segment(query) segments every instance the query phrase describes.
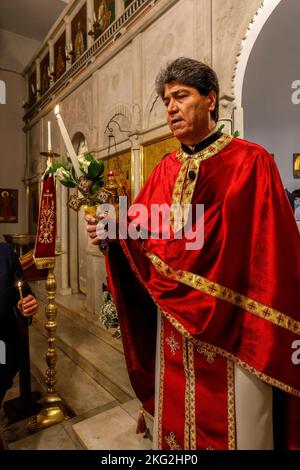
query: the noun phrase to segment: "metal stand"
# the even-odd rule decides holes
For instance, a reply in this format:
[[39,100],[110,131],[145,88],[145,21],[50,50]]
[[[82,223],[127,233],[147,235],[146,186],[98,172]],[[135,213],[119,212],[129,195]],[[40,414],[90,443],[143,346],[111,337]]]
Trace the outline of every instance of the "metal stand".
[[40,392],[36,391],[32,392],[31,389],[30,364],[28,326],[22,321],[18,319],[18,324],[21,342],[21,365],[19,375],[19,384],[20,396],[14,399],[4,402],[3,408],[10,422],[13,423],[32,416],[41,410],[41,406],[37,403],[41,396]]

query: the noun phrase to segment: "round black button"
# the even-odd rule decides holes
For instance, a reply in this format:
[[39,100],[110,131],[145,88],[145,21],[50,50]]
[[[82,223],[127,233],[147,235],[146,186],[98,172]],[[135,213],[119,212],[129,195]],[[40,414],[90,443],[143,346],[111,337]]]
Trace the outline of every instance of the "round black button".
[[196,176],[196,173],[192,170],[191,169],[188,173],[188,175],[189,179],[194,180],[195,180]]

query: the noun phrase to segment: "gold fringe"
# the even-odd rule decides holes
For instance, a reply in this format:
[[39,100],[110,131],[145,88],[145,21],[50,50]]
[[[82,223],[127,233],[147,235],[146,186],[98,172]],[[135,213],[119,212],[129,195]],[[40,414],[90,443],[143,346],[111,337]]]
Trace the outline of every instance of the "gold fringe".
[[55,259],[54,257],[44,258],[35,258],[34,256],[34,261],[38,269],[53,269],[55,266]]

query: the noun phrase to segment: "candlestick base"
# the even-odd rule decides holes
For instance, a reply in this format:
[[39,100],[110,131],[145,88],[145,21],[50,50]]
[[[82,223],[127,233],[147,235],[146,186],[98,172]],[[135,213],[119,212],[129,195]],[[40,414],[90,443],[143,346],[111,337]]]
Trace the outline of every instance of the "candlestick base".
[[38,403],[43,406],[43,409],[34,417],[29,421],[28,426],[28,430],[31,432],[35,432],[48,427],[69,419],[69,415],[67,417],[61,407],[62,401],[60,397],[54,392],[47,392],[44,396]]

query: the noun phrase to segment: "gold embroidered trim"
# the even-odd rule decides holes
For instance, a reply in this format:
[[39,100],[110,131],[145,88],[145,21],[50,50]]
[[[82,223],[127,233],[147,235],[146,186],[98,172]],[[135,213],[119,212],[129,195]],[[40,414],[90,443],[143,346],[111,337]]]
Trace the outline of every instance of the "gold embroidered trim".
[[55,258],[50,257],[48,258],[34,258],[34,260],[35,264],[38,269],[51,269],[55,267]]
[[176,436],[174,432],[171,432],[170,434],[164,437],[165,440],[169,446],[171,450],[182,450],[182,449],[177,442]]
[[210,364],[214,363],[215,359],[215,358],[217,355],[217,354],[213,352],[208,350],[203,344],[200,348],[200,346],[197,347],[197,352],[203,355],[206,359],[209,364]]
[[202,342],[193,337],[183,326],[183,325],[166,312],[162,310],[161,311],[172,324],[184,337],[192,340],[195,345],[201,347],[204,345],[207,349],[212,351],[217,354],[219,354],[229,360],[234,362],[261,380],[288,393],[300,398],[300,391],[286,384],[263,373],[258,371],[253,367],[243,361],[232,354],[216,346],[212,345],[208,343]]
[[227,401],[228,423],[228,450],[236,450],[236,440],[235,417],[235,399],[234,376],[234,364],[231,360],[227,360]]
[[192,273],[191,272],[174,269],[169,266],[156,255],[145,250],[144,253],[150,260],[159,273],[164,275],[166,277],[175,280],[207,294],[228,302],[255,315],[260,318],[267,320],[275,325],[286,329],[295,334],[300,334],[300,322],[297,321],[277,310],[262,304],[217,283],[210,281],[203,277]]
[[193,155],[190,155],[186,153],[181,149],[177,152],[176,156],[180,162],[184,162],[188,159],[192,157],[193,159],[202,161],[211,157],[218,153],[222,150],[232,141],[233,137],[227,134],[222,134],[215,142],[201,151]]
[[174,332],[172,331],[170,335],[170,337],[166,338],[166,342],[169,346],[171,350],[172,355],[175,355],[178,350],[180,350],[180,345],[176,340]]
[[184,441],[184,450],[196,450],[196,422],[195,399],[196,390],[195,379],[194,351],[194,345],[189,339],[185,338],[183,341],[183,361],[186,381],[185,394],[185,418]]
[[216,450],[210,445],[204,450],[210,450],[208,451],[212,450]]
[[196,389],[195,370],[194,359],[194,345],[191,340],[187,340],[188,342],[188,360],[189,380],[190,384],[189,391],[189,404],[190,420],[189,418],[190,424],[190,445],[189,450],[196,450],[196,407],[195,403]]
[[160,370],[159,389],[158,424],[158,449],[162,449],[162,433],[163,410],[164,388],[164,375],[165,371],[164,352],[164,324],[165,318],[161,314],[161,321],[160,344]]

